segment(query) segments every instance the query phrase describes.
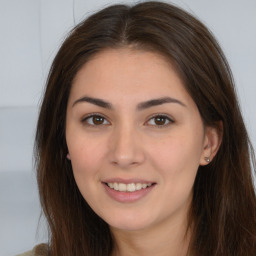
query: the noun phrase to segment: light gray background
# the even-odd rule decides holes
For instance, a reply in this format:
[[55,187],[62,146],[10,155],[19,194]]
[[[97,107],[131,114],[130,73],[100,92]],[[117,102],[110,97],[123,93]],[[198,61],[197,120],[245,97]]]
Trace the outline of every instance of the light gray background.
[[[112,3],[120,3],[120,1],[108,0],[0,0],[0,121],[0,256],[14,255],[29,249],[35,244],[47,240],[45,224],[40,225],[40,232],[36,232],[40,210],[34,173],[32,163],[32,155],[34,132],[38,111],[38,107],[49,67],[54,56],[60,44],[69,30],[76,24],[94,11]],[[256,146],[256,120],[255,115],[256,105],[255,101],[256,91],[256,0],[173,0],[172,2],[194,14],[210,28],[220,43],[230,63],[234,76],[244,118],[254,146]],[[137,1],[129,0],[122,3],[133,3]]]

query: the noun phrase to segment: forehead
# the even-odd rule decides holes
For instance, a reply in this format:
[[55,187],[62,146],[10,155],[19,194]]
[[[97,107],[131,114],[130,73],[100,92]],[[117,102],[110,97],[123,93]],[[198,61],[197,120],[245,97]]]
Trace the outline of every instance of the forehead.
[[126,97],[140,98],[140,100],[147,99],[152,96],[156,97],[171,96],[180,97],[189,99],[190,97],[187,92],[180,77],[171,63],[165,58],[158,53],[140,50],[136,50],[127,48],[122,48],[120,49],[107,49],[97,54],[85,64],[78,72],[73,82],[70,97],[78,97],[83,96],[82,94],[104,98],[111,100],[111,98],[119,97],[128,98]]

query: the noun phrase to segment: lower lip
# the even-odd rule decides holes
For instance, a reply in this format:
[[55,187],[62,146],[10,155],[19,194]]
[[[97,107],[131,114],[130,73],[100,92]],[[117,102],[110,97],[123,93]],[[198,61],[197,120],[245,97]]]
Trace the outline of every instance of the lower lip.
[[132,192],[123,192],[117,191],[111,188],[104,183],[102,183],[108,195],[113,199],[119,202],[124,203],[129,203],[137,201],[143,198],[144,197],[154,188],[155,184],[151,185],[151,186],[144,189],[139,190]]

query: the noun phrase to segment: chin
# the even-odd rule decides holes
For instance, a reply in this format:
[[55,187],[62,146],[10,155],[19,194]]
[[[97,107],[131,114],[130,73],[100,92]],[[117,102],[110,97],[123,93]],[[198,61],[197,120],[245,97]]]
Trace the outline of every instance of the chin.
[[112,228],[124,231],[137,231],[145,229],[151,226],[155,222],[152,220],[152,216],[150,219],[145,216],[146,215],[140,217],[135,214],[130,215],[126,214],[126,216],[121,216],[113,218],[113,216],[109,218],[104,219],[106,223],[107,222],[109,224],[110,228]]

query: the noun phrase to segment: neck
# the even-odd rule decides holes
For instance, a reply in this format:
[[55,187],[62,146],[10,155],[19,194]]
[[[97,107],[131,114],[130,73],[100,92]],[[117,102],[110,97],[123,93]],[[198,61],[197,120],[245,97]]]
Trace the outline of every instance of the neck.
[[115,240],[115,245],[114,250],[112,256],[135,256],[133,255],[148,256],[154,255],[163,256],[186,256],[187,254],[190,238],[190,233],[187,229],[187,221],[182,221],[171,224],[164,222],[159,224],[155,227],[151,227],[144,230],[136,231],[127,231],[111,228],[112,233]]

